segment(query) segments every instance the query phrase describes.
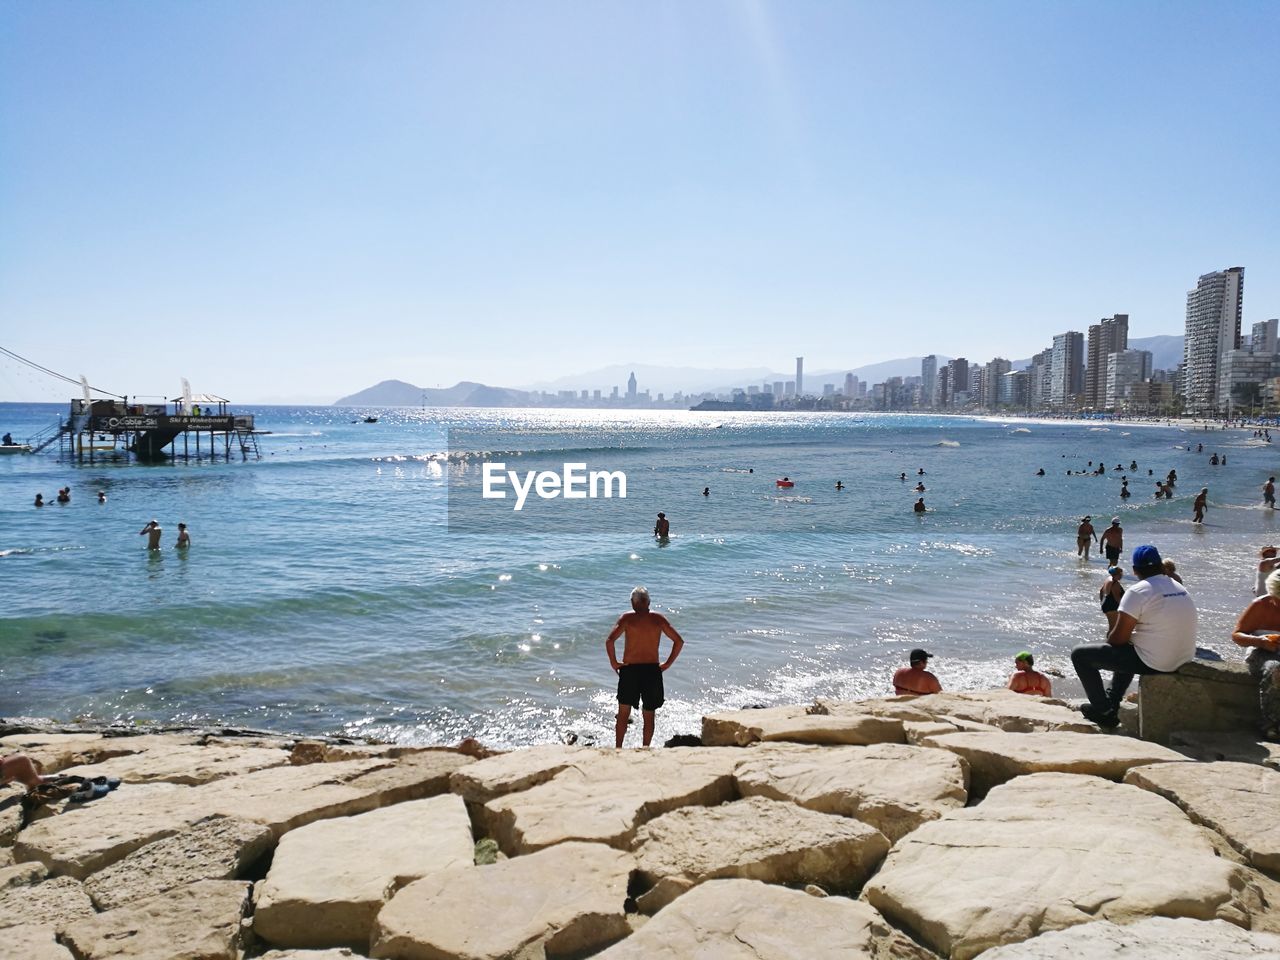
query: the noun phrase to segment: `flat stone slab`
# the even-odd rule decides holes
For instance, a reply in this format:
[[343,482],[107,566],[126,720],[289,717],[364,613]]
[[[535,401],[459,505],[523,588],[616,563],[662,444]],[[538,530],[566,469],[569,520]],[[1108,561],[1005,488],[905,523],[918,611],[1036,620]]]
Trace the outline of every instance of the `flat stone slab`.
[[817,897],[754,880],[710,880],[680,898],[626,939],[597,954],[595,960],[770,960],[933,960],[935,956],[896,931],[867,904],[844,897]]
[[984,960],[1273,960],[1280,955],[1280,936],[1246,930],[1223,921],[1204,921],[1185,919],[1151,918],[1123,926],[1105,921],[1089,923],[1044,935],[1017,945],[1000,947],[983,954]]
[[1178,805],[1192,820],[1217,832],[1253,866],[1272,873],[1280,871],[1280,772],[1256,764],[1233,762],[1194,763],[1187,762],[1136,768],[1128,773],[1125,782],[1153,792]]
[[42,819],[23,830],[15,844],[15,857],[44,863],[51,871],[82,879],[153,841],[175,834],[210,816],[233,817],[266,825],[277,838],[287,831],[316,820],[356,814],[387,805],[446,792],[449,775],[472,760],[458,754],[434,751],[392,760],[365,760],[303,766],[274,767],[193,787],[162,783],[127,785],[72,812]]
[[64,773],[88,777],[106,776],[119,778],[126,783],[166,782],[189,785],[198,785],[229,776],[236,776],[255,771],[289,764],[289,754],[286,750],[262,747],[206,746],[191,744],[169,744],[162,748],[155,748],[67,768]]
[[1188,758],[1206,762],[1229,761],[1260,764],[1275,769],[1280,769],[1280,744],[1259,739],[1257,735],[1242,731],[1233,733],[1213,732],[1176,732],[1171,735],[1169,745],[1174,749]]
[[487,866],[473,866],[434,874],[406,886],[393,896],[377,917],[369,956],[394,960],[442,960],[446,958],[490,960],[588,953],[624,936],[630,930],[623,910],[629,878],[635,863],[630,854],[600,844],[570,842]]
[[922,825],[895,845],[879,872],[866,884],[862,896],[895,925],[947,958],[966,960],[994,947],[1100,919],[1126,923],[1153,916],[1223,919],[1248,927],[1251,913],[1262,908],[1262,897],[1245,867],[1217,856],[1207,836],[1173,804],[1141,789],[1093,777],[1058,773],[1041,773],[1020,777],[991,791],[982,803]]
[[21,863],[0,867],[0,891],[11,887],[30,886],[43,881],[47,875],[47,870],[42,864],[34,863]]
[[322,950],[271,950],[261,956],[261,960],[348,960],[361,957],[347,948],[335,948]]
[[1156,763],[1185,761],[1185,757],[1166,747],[1123,736],[1104,736],[1059,731],[1042,733],[964,732],[923,738],[922,744],[951,751],[963,757],[969,763],[971,792],[980,797],[994,786],[1026,774],[1041,772],[1077,773],[1118,781],[1133,767]]
[[471,803],[483,804],[507,794],[528,789],[548,781],[567,767],[596,755],[597,751],[586,748],[561,745],[542,745],[514,751],[478,761],[454,773],[450,779],[450,790]]
[[854,819],[799,808],[790,803],[754,797],[713,807],[688,807],[665,814],[640,827],[633,845],[640,878],[650,889],[638,899],[641,911],[655,913],[694,886],[712,879],[733,878],[753,879],[778,884],[815,884],[828,891],[852,892],[862,885],[884,858],[891,844],[877,829]]
[[533,852],[571,839],[611,844],[623,850],[629,846],[638,828],[650,819],[683,806],[718,804],[735,798],[732,770],[741,753],[717,748],[684,748],[676,750],[598,750],[544,783],[491,801],[480,810],[483,826],[509,856]]
[[4,955],[23,960],[74,960],[70,952],[56,941],[57,932],[53,926],[20,925],[4,928],[0,941],[6,951]]
[[355,816],[315,822],[286,834],[279,843],[268,875],[255,889],[254,932],[273,945],[291,947],[368,947],[375,917],[397,888],[435,872],[473,865],[474,847],[469,816],[463,798],[448,794],[404,803]]
[[205,879],[237,879],[251,865],[270,850],[276,841],[272,831],[264,825],[227,817],[212,817],[180,832],[147,845],[89,877],[85,882],[85,889],[99,910],[109,910]]
[[240,881],[206,880],[128,906],[105,912],[66,927],[62,938],[78,960],[237,960],[241,954],[242,930],[241,921],[248,907],[248,884]]
[[858,702],[818,700],[816,706],[835,714],[845,711],[859,711],[888,716],[897,716],[904,720],[947,720],[968,721],[991,726],[1009,732],[1021,733],[1062,731],[1096,734],[1098,729],[1065,701],[1014,693],[1005,689],[897,697]]
[[707,746],[744,746],[757,742],[783,741],[800,743],[857,745],[906,742],[901,721],[891,717],[878,717],[866,712],[847,712],[834,715],[801,706],[782,706],[771,708],[723,712],[704,716],[702,722],[702,743]]
[[738,762],[733,773],[740,794],[789,801],[811,810],[855,818],[871,825],[893,841],[950,810],[962,808],[968,800],[968,762],[949,751],[895,744],[881,744],[862,747],[825,747],[799,746],[753,751],[756,755]]
[[[0,928],[22,925],[49,926],[61,931],[67,924],[94,914],[93,906],[79,881],[64,876],[29,885],[22,884],[0,889]],[[0,945],[5,939],[0,934]]]

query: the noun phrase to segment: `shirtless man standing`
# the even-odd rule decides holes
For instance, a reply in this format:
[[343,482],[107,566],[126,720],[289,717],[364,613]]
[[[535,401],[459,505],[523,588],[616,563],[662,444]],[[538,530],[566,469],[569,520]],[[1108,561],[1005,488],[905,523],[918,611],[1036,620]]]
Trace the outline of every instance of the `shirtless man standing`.
[[[676,660],[684,644],[684,640],[664,616],[650,612],[650,595],[644,587],[636,587],[630,595],[633,612],[622,615],[604,643],[612,666],[619,678],[617,692],[619,704],[615,727],[616,747],[621,749],[632,709],[643,702],[643,746],[650,747],[654,731],[655,711],[664,703],[663,674]],[[665,662],[659,662],[659,645],[663,633],[672,641],[671,652]],[[625,636],[622,662],[617,659],[616,642],[620,636]]]
[[926,669],[928,660],[933,656],[921,648],[911,650],[909,657],[910,666],[902,668],[895,672],[893,682],[896,695],[915,695],[939,693],[943,690],[936,676]]
[[1202,488],[1201,492],[1198,494],[1193,503],[1193,522],[1202,524],[1207,506],[1207,500],[1208,488]]
[[162,533],[162,529],[157,520],[152,519],[139,533],[139,535],[149,535],[147,550],[161,550],[160,544]]
[[1264,505],[1272,509],[1275,509],[1276,500],[1275,495],[1275,477],[1269,477],[1267,481],[1262,488],[1263,492]]
[[1113,517],[1110,525],[1103,533],[1100,539],[1100,543],[1109,565],[1116,565],[1123,549],[1123,530],[1118,517]]

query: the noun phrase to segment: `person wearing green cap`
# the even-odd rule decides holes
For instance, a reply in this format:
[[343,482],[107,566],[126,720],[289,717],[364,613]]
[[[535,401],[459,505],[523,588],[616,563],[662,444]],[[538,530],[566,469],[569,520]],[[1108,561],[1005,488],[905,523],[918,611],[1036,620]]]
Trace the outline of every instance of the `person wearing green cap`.
[[1017,693],[1048,697],[1052,696],[1052,687],[1051,682],[1047,676],[1034,669],[1034,657],[1030,651],[1021,651],[1015,657],[1015,671],[1011,676],[1008,683],[1008,689]]

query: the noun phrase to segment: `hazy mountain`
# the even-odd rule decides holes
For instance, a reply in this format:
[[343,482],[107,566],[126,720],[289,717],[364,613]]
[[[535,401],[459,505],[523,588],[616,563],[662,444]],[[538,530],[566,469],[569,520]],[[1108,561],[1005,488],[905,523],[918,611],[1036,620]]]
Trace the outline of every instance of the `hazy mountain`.
[[423,388],[398,380],[386,380],[374,386],[334,401],[334,406],[519,406],[528,402],[527,393],[468,381],[460,382],[452,387],[439,389]]

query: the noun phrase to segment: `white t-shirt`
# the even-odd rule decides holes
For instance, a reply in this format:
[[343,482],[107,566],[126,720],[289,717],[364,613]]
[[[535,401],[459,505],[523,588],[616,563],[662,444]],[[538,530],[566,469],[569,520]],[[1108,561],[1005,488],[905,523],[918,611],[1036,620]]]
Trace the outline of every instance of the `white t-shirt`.
[[1165,575],[1155,575],[1126,590],[1118,609],[1137,620],[1130,641],[1144,664],[1156,670],[1169,672],[1194,659],[1196,648],[1197,614],[1195,604],[1184,587]]

